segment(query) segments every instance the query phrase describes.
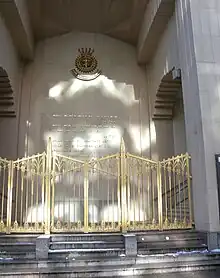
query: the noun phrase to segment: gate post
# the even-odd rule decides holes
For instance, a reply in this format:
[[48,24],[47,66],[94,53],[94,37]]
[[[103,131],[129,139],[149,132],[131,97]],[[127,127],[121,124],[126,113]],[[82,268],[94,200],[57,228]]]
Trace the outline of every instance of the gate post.
[[51,207],[51,185],[52,171],[51,167],[52,163],[52,145],[51,138],[50,136],[48,142],[47,146],[46,163],[46,190],[45,215],[45,234],[50,234],[50,229]]
[[11,226],[12,208],[12,199],[13,181],[13,161],[9,161],[8,166],[8,186],[7,191],[8,189],[7,196],[7,216],[6,233],[9,234],[10,234],[11,230]]
[[162,192],[162,185],[161,168],[161,162],[158,162],[157,169],[157,186],[158,202],[158,215],[159,225],[159,229],[162,230],[163,228],[163,209]]
[[127,181],[126,168],[126,159],[125,146],[123,138],[122,139],[120,147],[120,177],[121,195],[121,214],[122,228],[122,232],[126,232],[127,230],[127,199],[126,186]]

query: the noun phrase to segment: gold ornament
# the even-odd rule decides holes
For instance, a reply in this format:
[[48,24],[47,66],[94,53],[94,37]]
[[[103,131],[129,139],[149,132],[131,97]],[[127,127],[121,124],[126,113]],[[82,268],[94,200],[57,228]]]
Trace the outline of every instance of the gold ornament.
[[88,81],[96,79],[101,73],[101,71],[102,70],[98,69],[98,62],[96,58],[93,54],[94,53],[94,49],[90,48],[82,48],[78,49],[79,53],[75,60],[75,68],[73,69],[71,69],[71,73],[77,78],[81,80]]

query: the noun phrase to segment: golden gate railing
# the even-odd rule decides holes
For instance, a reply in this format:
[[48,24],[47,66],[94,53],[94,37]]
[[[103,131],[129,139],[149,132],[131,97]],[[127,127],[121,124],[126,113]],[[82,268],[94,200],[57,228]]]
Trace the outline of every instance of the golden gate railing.
[[68,232],[117,232],[171,229],[180,229],[191,228],[193,223],[191,191],[190,158],[188,154],[177,156],[158,162],[126,152],[123,139],[121,145],[120,152],[115,154],[88,161],[77,160],[73,158],[54,153],[52,149],[51,138],[49,140],[46,152],[14,161],[0,159],[0,232],[9,233],[33,233]]
[[182,155],[164,160],[160,163],[162,186],[162,201],[163,223],[163,229],[178,228],[183,228],[192,226],[193,220],[192,211],[191,188],[190,162],[190,158],[188,154],[184,154],[186,155]]

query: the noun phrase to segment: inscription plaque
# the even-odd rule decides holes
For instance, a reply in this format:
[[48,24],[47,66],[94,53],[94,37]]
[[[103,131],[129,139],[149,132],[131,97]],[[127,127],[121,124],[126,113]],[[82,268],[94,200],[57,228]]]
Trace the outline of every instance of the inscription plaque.
[[122,135],[122,130],[119,116],[115,115],[100,115],[77,113],[79,114],[63,114],[54,113],[50,114],[42,114],[42,124],[44,137],[45,141],[49,136],[52,138],[52,143],[53,151],[67,156],[71,156],[77,158],[85,159],[97,157],[117,151],[119,148]]

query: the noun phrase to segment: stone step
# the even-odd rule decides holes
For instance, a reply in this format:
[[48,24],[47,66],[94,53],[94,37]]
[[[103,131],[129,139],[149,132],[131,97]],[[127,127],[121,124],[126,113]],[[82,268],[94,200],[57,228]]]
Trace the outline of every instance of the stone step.
[[124,243],[121,241],[112,242],[100,241],[94,241],[88,242],[90,241],[82,242],[77,242],[65,241],[63,242],[51,242],[50,245],[50,249],[54,250],[65,249],[96,249],[115,248],[122,248],[124,247]]
[[169,238],[169,240],[184,240],[192,238],[206,238],[206,233],[200,232],[193,230],[173,230],[171,231],[154,231],[142,232],[136,233],[137,240],[140,241],[144,240],[145,241],[158,241],[166,239],[168,236]]
[[[178,214],[182,214],[185,215],[183,214],[190,215],[190,211],[186,210],[185,211],[183,210],[175,210],[177,211],[173,210],[172,213],[172,215]],[[167,214],[170,215],[171,215],[171,211],[167,211]],[[163,215],[166,215],[166,212],[163,212]]]
[[122,248],[106,248],[102,249],[67,249],[53,250],[49,249],[49,259],[53,259],[57,258],[62,259],[66,258],[67,259],[75,258],[79,257],[92,258],[111,257],[117,257],[125,253],[125,250]]
[[139,243],[138,246],[138,252],[146,251],[148,253],[156,252],[157,253],[162,253],[173,250],[179,251],[188,250],[192,250],[207,249],[207,246],[203,240],[192,240],[194,241],[182,242],[167,242],[149,243],[145,244],[143,243]]
[[173,239],[168,236],[162,239],[154,240],[146,240],[144,237],[140,239],[137,239],[137,243],[139,244],[143,244],[152,245],[163,243],[161,244],[173,244],[180,245],[187,244],[194,241],[199,241],[203,243],[206,243],[206,238],[204,237],[196,237],[181,239]]
[[[175,211],[177,212],[173,211],[172,214],[170,214],[172,213],[168,211],[167,213],[168,216],[173,215],[178,215],[178,216],[182,215],[185,216],[183,215],[190,216],[190,212],[184,211],[186,212],[182,211]],[[166,213],[163,213],[163,216],[167,214]]]
[[[139,277],[148,276],[148,274],[153,274],[153,276],[158,277],[159,273],[168,273],[164,276],[169,277],[170,273],[179,272],[181,273],[176,273],[176,277],[181,277],[183,272],[183,277],[188,277],[188,273],[184,273],[187,271],[194,271],[207,269],[210,270],[219,266],[220,260],[220,256],[215,254],[214,255],[198,254],[190,254],[186,255],[179,255],[175,256],[171,255],[157,256],[158,255],[150,256],[142,256],[135,258],[120,257],[114,258],[88,259],[84,258],[78,259],[70,258],[69,260],[65,259],[50,260],[42,262],[32,261],[28,260],[24,261],[6,261],[0,265],[1,277],[12,275],[12,268],[14,277],[54,277],[76,277],[80,278],[95,277]],[[206,277],[202,272],[200,277]]]
[[12,88],[9,86],[8,87],[4,86],[5,87],[1,87],[0,92],[0,94],[12,94],[13,92]]
[[20,260],[25,259],[35,259],[36,257],[36,238],[40,235],[1,235],[0,238],[0,256],[1,260],[5,258],[6,259]]
[[160,253],[169,252],[173,252],[187,250],[207,250],[207,238],[205,233],[199,233],[195,231],[172,231],[174,232],[167,231],[169,232],[145,233],[137,235],[137,239],[138,253],[141,254]]
[[28,242],[32,243],[36,243],[36,238],[40,235],[38,234],[32,234],[34,235],[28,234],[19,234],[15,235],[11,234],[12,235],[0,235],[0,243],[7,243],[5,242],[9,243],[24,242],[24,243]]
[[7,100],[9,101],[13,101],[14,97],[13,99],[13,96],[3,95],[5,94],[0,94],[0,101],[4,101]]
[[[110,256],[110,257],[123,255],[125,251],[125,245],[124,236],[120,234],[59,234],[59,235],[50,235],[49,254],[49,259],[65,258],[71,254],[75,256],[95,257],[99,258],[100,257]],[[159,253],[180,251],[185,250],[203,250],[207,248],[207,241],[206,234],[190,230],[186,231],[174,230],[172,231],[160,231],[142,232],[136,233],[138,250],[139,254]],[[10,257],[20,259],[23,257],[32,259],[35,258],[36,238],[40,235],[2,235],[0,238],[0,249],[2,252],[2,256]]]
[[36,256],[35,249],[33,252],[17,251],[4,252],[0,252],[0,261],[9,260],[22,260],[26,259],[28,260],[32,260],[36,258]]
[[51,235],[50,241],[49,258],[62,258],[73,255],[73,256],[94,257],[98,257],[96,258],[108,256],[112,257],[113,256],[117,256],[124,253],[124,240],[122,234],[69,234],[65,235]]
[[151,249],[143,248],[144,249],[139,248],[138,251],[138,255],[145,255],[162,254],[178,253],[185,252],[194,252],[196,251],[201,252],[207,250],[207,246],[199,246],[195,245],[195,246],[192,245],[188,247],[182,247],[182,248],[174,246],[165,246],[163,249],[159,248],[149,248]]
[[[184,208],[184,206],[178,206],[177,205],[176,210],[181,210],[190,211],[189,207],[188,206]],[[175,210],[172,206],[172,209],[168,208],[168,211],[174,211]],[[162,209],[165,211],[165,208]]]
[[122,248],[112,248],[96,249],[80,249],[82,248],[78,249],[74,249],[74,248],[72,249],[68,249],[52,250],[50,248],[49,252],[50,254],[57,253],[73,253],[71,252],[76,253],[94,253],[99,252],[97,253],[113,252],[119,252],[123,250]]
[[194,248],[192,245],[192,248],[184,248],[180,249],[175,247],[172,247],[164,249],[150,249],[152,250],[144,249],[139,249],[138,251],[138,255],[142,256],[145,255],[155,255],[166,254],[170,254],[189,252],[204,252],[208,249],[205,247],[199,247],[195,246]]
[[66,241],[77,242],[82,242],[101,241],[105,241],[106,243],[111,242],[119,242],[119,241],[123,242],[123,237],[121,234],[117,234],[111,233],[113,234],[106,233],[100,234],[101,233],[97,234],[63,234],[51,235],[51,242],[62,242]]
[[31,252],[35,252],[36,244],[37,243],[29,242],[16,242],[14,243],[10,242],[6,242],[4,243],[0,243],[0,248],[1,252]]

